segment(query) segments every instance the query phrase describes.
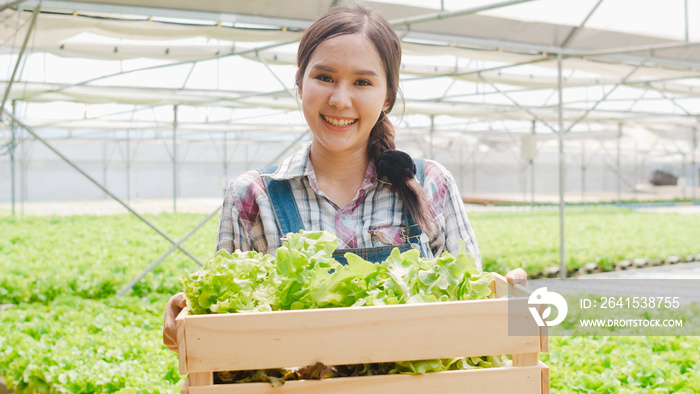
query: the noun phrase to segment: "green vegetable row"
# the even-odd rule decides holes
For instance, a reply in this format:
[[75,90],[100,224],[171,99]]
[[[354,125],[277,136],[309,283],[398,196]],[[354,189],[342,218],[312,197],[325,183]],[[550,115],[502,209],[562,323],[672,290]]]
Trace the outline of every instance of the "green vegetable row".
[[624,337],[550,337],[549,352],[541,354],[540,359],[550,367],[551,392],[556,393],[618,393],[622,394],[657,393],[692,394],[700,392],[700,343],[700,337],[695,336],[681,337],[648,337],[644,336]]
[[178,391],[181,385],[176,355],[162,345],[162,307],[167,300],[164,296],[141,299],[132,297],[91,300],[73,296],[59,296],[47,304],[24,304],[0,312],[0,375],[5,377],[8,386],[15,387],[15,393],[170,393]]
[[[195,270],[197,266],[180,252],[175,252],[150,274],[122,301],[112,298],[114,294],[169,248],[170,244],[136,219],[127,215],[105,216],[31,217],[22,218],[0,217],[0,304],[14,304],[18,307],[0,312],[0,373],[11,383],[19,383],[38,393],[59,392],[144,392],[177,392],[176,355],[165,349],[160,339],[163,307],[167,298],[181,287],[180,277],[183,270]],[[541,355],[550,367],[553,392],[698,392],[700,337],[588,337],[566,338],[551,337],[550,353]],[[699,253],[700,221],[693,215],[639,213],[624,209],[582,209],[567,209],[567,265],[575,267],[594,261],[602,263],[639,257],[656,258]],[[558,262],[558,213],[554,211],[528,212],[472,212],[469,216],[478,238],[485,270],[503,273],[514,267],[523,266],[531,274]],[[179,239],[206,216],[189,214],[162,214],[147,216],[174,239]],[[213,220],[185,243],[185,247],[205,262],[212,256],[217,222]],[[105,323],[116,316],[123,321],[114,325]],[[111,357],[121,351],[125,358]],[[87,335],[92,321],[94,333]],[[127,343],[131,353],[121,350]]]
[[[646,213],[617,208],[567,208],[565,220],[565,239],[566,263],[569,270],[579,268],[588,263],[594,262],[604,269],[611,269],[618,261],[638,258],[663,259],[674,256],[700,255],[700,221],[696,215],[686,215],[674,213]],[[475,212],[469,214],[480,248],[484,269],[502,273],[516,267],[522,267],[531,275],[542,272],[548,267],[559,265],[559,213],[555,210],[537,210],[533,211],[494,212]]]
[[[170,244],[146,225],[129,215],[103,216],[31,217],[24,218],[0,217],[0,303],[39,302],[47,303],[58,295],[74,294],[86,298],[106,298],[112,296],[170,248]],[[638,258],[666,258],[673,255],[699,254],[700,223],[695,215],[639,213],[625,209],[605,208],[567,209],[566,230],[567,267],[574,269],[594,261],[605,268],[620,260]],[[470,217],[480,248],[484,270],[503,273],[522,266],[531,276],[559,263],[559,219],[557,211],[520,212],[472,212]],[[154,293],[171,294],[178,291],[180,273],[198,266],[179,250],[164,259],[162,263],[133,288],[134,295],[143,296]],[[160,214],[146,216],[175,240],[183,237],[206,216],[195,214]],[[203,262],[211,259],[217,226],[216,220],[211,220],[183,245]]]

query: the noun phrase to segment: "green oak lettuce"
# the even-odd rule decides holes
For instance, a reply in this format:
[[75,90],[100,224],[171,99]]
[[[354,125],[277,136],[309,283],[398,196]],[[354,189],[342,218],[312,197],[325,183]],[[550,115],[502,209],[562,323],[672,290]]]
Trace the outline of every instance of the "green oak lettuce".
[[421,257],[419,251],[412,249],[402,253],[396,248],[384,262],[373,264],[353,254],[346,254],[348,265],[342,265],[333,259],[332,254],[338,243],[335,236],[327,232],[300,231],[286,236],[282,247],[278,248],[275,257],[262,253],[236,251],[232,254],[222,250],[201,269],[182,278],[185,293],[193,314],[244,312],[401,304],[478,299],[486,298],[490,293],[488,286],[492,279],[492,274],[479,271],[475,260],[462,244],[456,257],[446,252],[439,257],[431,259]]

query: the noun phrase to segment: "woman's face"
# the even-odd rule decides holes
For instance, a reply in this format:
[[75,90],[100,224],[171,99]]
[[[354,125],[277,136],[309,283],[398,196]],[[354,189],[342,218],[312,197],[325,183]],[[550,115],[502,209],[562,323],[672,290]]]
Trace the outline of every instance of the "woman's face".
[[382,62],[373,44],[359,34],[337,36],[327,40],[319,45],[311,56],[299,89],[304,116],[314,136],[314,148],[321,148],[331,153],[351,153],[361,151],[365,152],[370,132],[380,116],[380,112],[388,108],[387,97],[387,80]]

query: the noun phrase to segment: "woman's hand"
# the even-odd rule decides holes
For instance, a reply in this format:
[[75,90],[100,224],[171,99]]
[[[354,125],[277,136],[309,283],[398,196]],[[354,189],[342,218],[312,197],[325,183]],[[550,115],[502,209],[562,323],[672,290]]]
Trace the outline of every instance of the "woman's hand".
[[527,274],[522,268],[518,268],[511,271],[506,274],[506,278],[509,284],[518,284],[523,286],[527,286]]
[[175,319],[186,305],[185,293],[180,292],[172,296],[169,300],[166,305],[164,317],[163,338],[163,343],[171,350],[176,352],[178,351],[176,323]]

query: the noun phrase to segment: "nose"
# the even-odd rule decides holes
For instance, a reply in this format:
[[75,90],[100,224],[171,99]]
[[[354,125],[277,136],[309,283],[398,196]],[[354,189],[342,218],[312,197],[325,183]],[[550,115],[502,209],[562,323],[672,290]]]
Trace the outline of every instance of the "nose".
[[351,94],[348,87],[343,84],[338,84],[334,87],[329,100],[329,105],[335,107],[339,110],[348,109],[352,107],[352,101]]

